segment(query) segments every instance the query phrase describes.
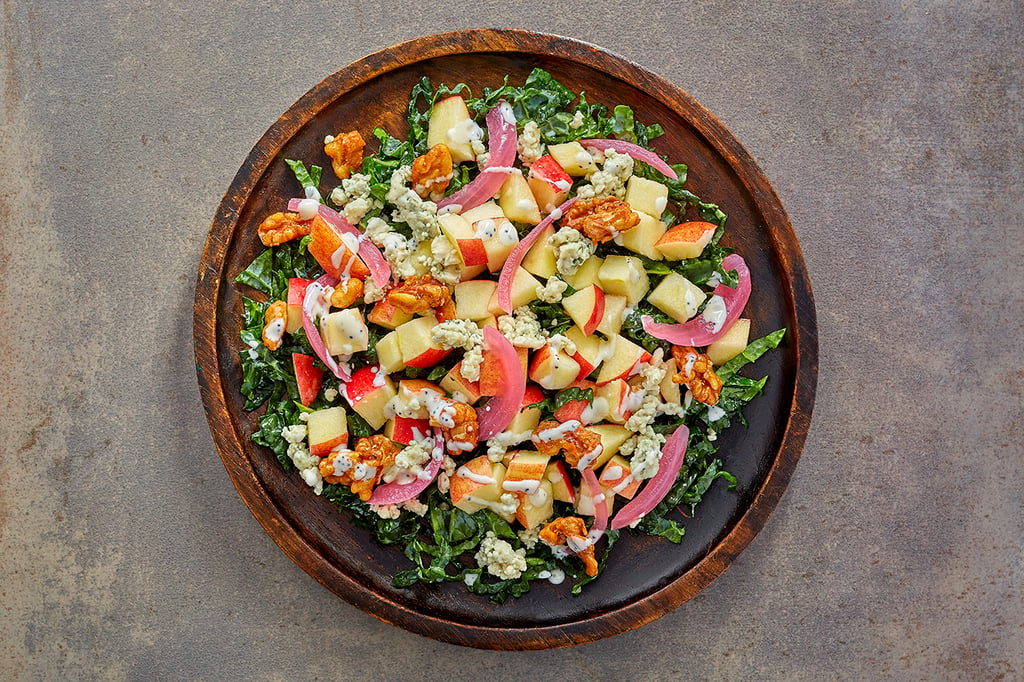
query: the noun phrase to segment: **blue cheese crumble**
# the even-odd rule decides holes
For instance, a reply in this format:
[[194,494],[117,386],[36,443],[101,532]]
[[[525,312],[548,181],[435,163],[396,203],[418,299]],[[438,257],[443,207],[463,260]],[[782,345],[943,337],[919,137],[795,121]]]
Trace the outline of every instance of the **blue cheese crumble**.
[[475,554],[475,559],[478,565],[492,575],[502,580],[519,578],[527,568],[526,557],[526,551],[523,547],[515,551],[509,542],[498,538],[493,531],[488,531],[481,543],[479,551]]

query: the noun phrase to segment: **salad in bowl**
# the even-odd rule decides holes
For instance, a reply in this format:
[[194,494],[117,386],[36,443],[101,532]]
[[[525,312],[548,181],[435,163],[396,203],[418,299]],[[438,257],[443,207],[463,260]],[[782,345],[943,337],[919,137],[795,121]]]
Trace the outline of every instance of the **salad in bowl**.
[[419,81],[410,93],[405,140],[381,128],[325,130],[322,158],[286,160],[296,178],[295,193],[259,222],[258,235],[266,248],[235,280],[245,288],[241,393],[259,421],[252,441],[273,451],[283,468],[342,510],[338,523],[353,522],[406,556],[410,567],[392,576],[395,586],[455,581],[498,602],[522,595],[534,580],[571,581],[574,594],[599,576],[622,532],[653,534],[681,543],[686,521],[713,482],[735,483],[718,454],[717,435],[743,418],[742,407],[760,395],[767,378],[747,378],[739,370],[780,344],[785,330],[757,330],[743,313],[753,284],[744,258],[722,243],[727,217],[718,207],[685,189],[687,167],[654,151],[661,126],[636,121],[630,107],[592,103],[537,68],[518,86],[505,81],[474,96],[468,87]]

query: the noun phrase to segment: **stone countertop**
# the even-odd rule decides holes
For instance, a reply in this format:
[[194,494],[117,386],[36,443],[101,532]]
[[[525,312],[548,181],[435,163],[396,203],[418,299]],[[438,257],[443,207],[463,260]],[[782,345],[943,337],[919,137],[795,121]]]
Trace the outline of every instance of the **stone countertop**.
[[[4,401],[0,432],[0,679],[297,678],[396,679],[415,669],[425,679],[473,678],[498,669],[507,678],[621,679],[1020,678],[1024,675],[1024,422],[1022,352],[1024,93],[1023,6],[1010,3],[793,3],[772,7],[726,3],[563,3],[476,3],[466,18],[419,3],[109,3],[10,2],[3,3],[3,125],[0,129],[0,251]],[[434,642],[378,621],[333,596],[289,560],[263,531],[236,493],[213,446],[196,385],[191,322],[197,264],[216,205],[250,148],[271,123],[313,84],[354,60],[405,39],[473,25],[514,26],[583,39],[632,60],[682,86],[724,122],[760,163],[785,204],[804,252],[816,298],[820,333],[820,374],[812,429],[791,484],[765,529],[718,581],[682,607],[642,628],[586,646],[535,653],[477,651]]]

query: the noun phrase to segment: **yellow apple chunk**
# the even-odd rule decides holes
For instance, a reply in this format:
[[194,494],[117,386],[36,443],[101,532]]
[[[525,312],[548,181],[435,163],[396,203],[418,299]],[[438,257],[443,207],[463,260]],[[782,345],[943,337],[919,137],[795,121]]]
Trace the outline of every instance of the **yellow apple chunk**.
[[479,127],[474,123],[464,100],[458,94],[434,103],[428,122],[427,147],[431,148],[438,144],[446,144],[455,164],[475,160],[471,140],[480,133]]
[[750,327],[750,320],[745,318],[739,318],[724,334],[707,347],[707,354],[712,363],[717,366],[721,365],[735,357],[745,349],[748,343]]
[[602,289],[608,294],[621,295],[626,297],[628,306],[633,306],[643,299],[650,288],[649,279],[641,261],[635,257],[619,255],[609,255],[600,267],[598,274]]
[[668,187],[661,183],[645,178],[634,175],[628,180],[625,200],[634,211],[642,212],[656,219],[660,218],[664,212],[667,205]]
[[647,300],[660,310],[679,322],[685,322],[695,315],[699,307],[707,297],[706,293],[679,273],[673,272],[664,277],[655,289],[648,295]]
[[667,224],[643,212],[636,212],[641,220],[637,225],[621,234],[619,240],[624,247],[634,252],[656,261],[662,260],[664,255],[653,246],[667,230]]
[[570,176],[582,177],[597,170],[597,166],[592,155],[577,141],[564,143],[547,146],[547,151]]
[[541,220],[540,209],[528,182],[521,173],[516,172],[508,175],[499,192],[499,204],[505,216],[510,220],[531,225],[537,225]]
[[453,293],[456,309],[456,317],[460,319],[466,319],[474,321],[484,320],[492,315],[488,310],[489,303],[497,288],[497,282],[491,280],[475,279],[456,284]]

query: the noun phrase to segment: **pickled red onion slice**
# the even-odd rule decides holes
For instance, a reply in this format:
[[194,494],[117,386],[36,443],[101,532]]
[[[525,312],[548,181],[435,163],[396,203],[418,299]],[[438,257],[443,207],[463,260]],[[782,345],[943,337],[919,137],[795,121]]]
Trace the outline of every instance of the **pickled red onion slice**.
[[737,269],[739,280],[736,290],[720,283],[714,290],[714,295],[721,298],[726,308],[726,317],[720,324],[710,321],[702,314],[684,323],[678,324],[655,323],[650,316],[642,316],[643,329],[650,335],[676,345],[691,346],[706,346],[713,342],[728,331],[738,318],[746,304],[751,292],[750,272],[743,258],[736,254],[731,254],[721,261],[725,270]]
[[576,201],[575,197],[564,202],[521,239],[509,254],[500,272],[497,291],[498,303],[502,310],[507,314],[512,312],[511,297],[511,287],[515,272],[529,250],[538,239],[545,228],[561,217],[566,209]]
[[605,532],[608,524],[608,509],[606,500],[604,498],[604,492],[599,483],[593,468],[588,467],[583,470],[582,475],[586,482],[592,497],[592,501],[595,512],[595,520],[588,536],[588,540],[591,544],[595,544]]
[[621,140],[609,139],[582,139],[578,142],[585,147],[592,147],[604,151],[612,149],[619,153],[624,153],[636,160],[641,161],[653,167],[671,179],[675,180],[679,178],[674,170],[662,159],[655,153],[638,145]]
[[671,489],[676,480],[685,456],[689,437],[689,429],[685,426],[680,426],[667,440],[662,449],[662,455],[658,471],[647,483],[636,496],[619,511],[611,523],[611,528],[617,530],[630,525],[650,512],[661,502]]
[[[303,328],[310,343],[317,357],[327,365],[338,379],[347,382],[351,378],[347,371],[340,367],[333,357],[328,351],[322,339],[317,325],[310,312],[311,305],[310,296],[315,294],[324,286],[334,286],[338,285],[338,280],[330,275],[325,274],[307,286],[301,310],[301,319]],[[313,284],[319,285],[314,288]]]
[[488,131],[488,160],[479,175],[456,192],[438,202],[438,208],[457,204],[460,213],[480,205],[495,195],[501,187],[510,171],[519,172],[512,167],[517,151],[517,134],[515,118],[510,106],[503,100],[486,115]]
[[366,503],[373,505],[399,504],[415,497],[432,483],[440,470],[444,457],[444,446],[443,437],[439,430],[435,429],[433,453],[427,466],[424,470],[425,476],[418,476],[415,480],[402,483],[396,481],[376,486]]
[[499,364],[503,379],[507,382],[499,395],[493,397],[483,406],[477,410],[478,418],[478,440],[486,441],[504,430],[518,413],[525,393],[526,382],[517,352],[511,342],[493,326],[486,326],[483,331],[485,351],[493,353]]
[[[380,250],[341,214],[326,205],[320,204],[318,208],[319,215],[333,228],[337,231],[350,233],[357,237],[359,246],[358,255],[370,271],[375,285],[379,288],[384,288],[392,276],[390,267]],[[302,200],[298,198],[289,199],[288,211],[297,211]]]

